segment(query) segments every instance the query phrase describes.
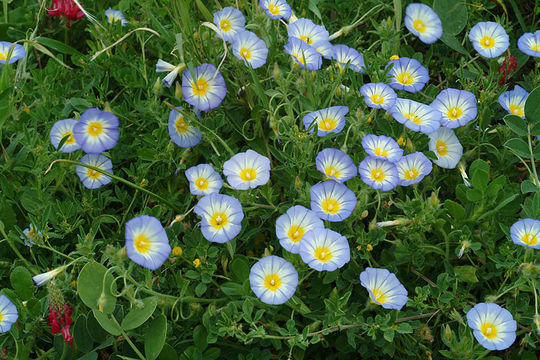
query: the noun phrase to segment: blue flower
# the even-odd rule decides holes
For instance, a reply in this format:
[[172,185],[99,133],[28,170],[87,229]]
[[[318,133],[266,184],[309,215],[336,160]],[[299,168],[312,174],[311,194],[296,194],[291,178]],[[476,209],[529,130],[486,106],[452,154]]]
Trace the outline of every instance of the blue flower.
[[356,72],[366,73],[363,67],[365,66],[362,54],[361,54],[356,50],[347,46],[343,45],[334,45],[333,48],[334,53],[333,58],[337,61],[340,71],[343,71],[348,63],[348,68]]
[[443,168],[451,169],[456,167],[463,153],[463,148],[458,139],[452,130],[441,126],[439,130],[429,135],[429,150],[435,152],[439,160],[434,160],[434,163]]
[[440,92],[430,106],[440,112],[442,116],[441,123],[442,126],[450,128],[455,128],[466,125],[467,123],[475,118],[477,114],[477,107],[475,95],[468,91],[449,88]]
[[166,232],[159,220],[154,217],[145,215],[141,215],[130,220],[126,224],[125,236],[126,244],[126,251],[129,258],[134,262],[148,269],[155,270],[159,268],[166,260],[171,252],[171,249]]
[[316,50],[299,39],[294,37],[290,37],[287,43],[284,48],[285,52],[289,54],[294,60],[294,64],[298,64],[302,69],[306,69],[310,71],[315,71],[320,69],[322,63],[322,59],[321,55]]
[[12,325],[17,321],[18,317],[18,312],[16,306],[10,301],[8,297],[4,295],[0,295],[0,333],[4,333],[10,330]]
[[[76,172],[84,186],[89,189],[95,189],[100,187],[106,185],[112,181],[110,177],[105,175],[100,172],[94,170],[77,164],[76,168]],[[102,170],[112,174],[113,172],[113,168],[111,160],[105,156],[100,154],[87,154],[82,157],[80,161],[81,163],[96,167]]]
[[260,5],[268,16],[273,19],[278,19],[282,18],[285,19],[289,19],[292,13],[291,8],[285,0],[260,0]]
[[215,12],[213,18],[214,23],[218,29],[217,36],[223,39],[228,42],[232,43],[235,35],[239,32],[244,30],[245,22],[245,18],[241,12],[241,11],[233,7],[224,7],[223,10]]
[[359,173],[364,183],[377,190],[388,191],[396,187],[399,182],[399,176],[395,164],[389,161],[375,157],[367,156],[359,165]]
[[288,251],[295,254],[299,253],[301,241],[304,235],[309,231],[313,229],[324,229],[324,222],[312,211],[302,206],[298,205],[288,209],[286,213],[280,216],[276,221],[276,235],[281,245]]
[[338,133],[345,127],[345,115],[349,112],[349,108],[346,106],[334,106],[332,107],[323,109],[312,112],[304,116],[302,120],[305,128],[307,131],[309,128],[309,134],[313,133],[316,123],[318,131],[317,133],[320,138],[330,133]]
[[540,249],[540,221],[528,218],[518,221],[511,226],[510,231],[511,237],[513,242],[518,245],[529,247],[536,249]]
[[196,127],[188,123],[184,118],[183,114],[173,109],[169,114],[168,125],[168,129],[169,135],[172,141],[177,145],[181,147],[186,148],[192,147],[200,143],[202,138],[202,134],[200,130]]
[[242,206],[238,200],[231,196],[214,193],[202,197],[194,208],[194,212],[198,215],[202,217],[201,226],[201,230],[203,235],[208,241],[220,243],[224,243],[230,241],[240,233],[241,229],[241,222],[244,217]]
[[125,18],[121,10],[114,10],[110,8],[105,11],[105,16],[107,17],[109,25],[110,24],[114,24],[112,23],[121,22],[121,26],[125,26],[126,23],[128,23]]
[[[8,64],[11,64],[25,57],[26,56],[26,52],[23,46],[19,44],[15,44],[9,60]],[[0,41],[0,64],[6,64],[10,48],[14,43],[4,41]]]
[[20,237],[24,242],[26,246],[31,247],[34,245],[36,240],[42,238],[42,234],[41,231],[37,230],[32,223],[30,223],[28,228],[24,229],[23,232],[24,236],[20,236]]
[[397,98],[395,105],[387,112],[397,121],[403,124],[409,129],[426,134],[430,134],[439,129],[442,117],[441,113],[437,110],[427,105],[412,100]]
[[196,195],[207,195],[213,193],[218,193],[222,187],[223,183],[220,175],[214,169],[211,165],[207,164],[200,164],[186,170],[185,174],[190,184],[190,190],[191,194]]
[[420,182],[420,181],[432,171],[432,164],[430,160],[421,152],[417,152],[404,156],[395,163],[398,171],[399,181],[399,185],[406,186]]
[[406,9],[406,15],[404,20],[404,24],[411,33],[419,38],[423,42],[427,44],[431,44],[437,41],[442,36],[443,30],[441,21],[438,15],[432,9],[432,8],[424,4],[418,3],[410,3]]
[[183,67],[183,65],[180,65],[176,66],[162,60],[163,59],[158,59],[158,61],[156,64],[156,71],[157,73],[162,72],[166,72],[168,73],[162,80],[165,85],[165,86],[170,87],[178,75],[178,73]]
[[332,44],[328,41],[327,41],[322,40],[312,44],[311,47],[314,49],[323,57],[330,60],[334,57],[334,48]]
[[509,311],[494,303],[478,303],[468,311],[466,316],[468,325],[473,331],[475,337],[480,344],[485,348],[489,350],[503,350],[509,348],[514,342],[516,338],[516,334],[517,324]]
[[[50,131],[50,138],[51,142],[55,149],[59,150],[66,153],[70,153],[77,150],[81,148],[79,144],[75,140],[73,133],[73,129],[75,124],[77,124],[77,121],[72,119],[64,119],[56,122],[53,126]],[[57,149],[62,139],[67,136],[68,136],[61,149]]]
[[499,96],[498,100],[501,106],[509,113],[520,117],[525,119],[525,104],[529,94],[528,92],[518,85],[515,85],[514,90],[504,92]]
[[540,57],[540,30],[535,31],[537,32],[531,33],[525,33],[519,38],[517,43],[519,50],[526,54],[530,56],[536,57]]
[[263,156],[252,150],[247,150],[246,152],[238,153],[224,163],[223,168],[223,173],[227,178],[227,180],[232,187],[239,190],[246,190],[250,188],[255,188],[265,184],[269,181],[270,173],[270,161],[267,157]]
[[350,216],[356,207],[357,201],[355,194],[346,186],[333,180],[329,180],[312,186],[310,190],[311,198],[311,208],[321,219],[333,222],[338,222],[342,221]]
[[509,37],[502,26],[498,23],[494,22],[479,22],[470,29],[469,38],[475,50],[482,56],[488,58],[494,58],[499,56],[509,48]]
[[232,49],[233,53],[236,57],[244,62],[246,66],[250,66],[254,69],[258,68],[265,64],[268,53],[268,49],[264,41],[257,37],[257,35],[249,31],[240,31],[234,36]]
[[304,18],[300,18],[288,26],[288,36],[293,37],[299,39],[305,43],[309,45],[322,41],[329,41],[329,33],[324,26],[315,24],[309,19]]
[[389,61],[389,65],[394,64],[388,75],[391,79],[390,86],[395,89],[409,91],[407,92],[415,93],[421,90],[429,80],[429,75],[427,69],[416,60],[411,58],[402,57],[398,59]]
[[82,114],[80,120],[73,127],[73,134],[75,141],[79,144],[83,151],[89,154],[98,154],[115,147],[120,135],[118,117],[111,113],[94,108],[90,108]]
[[362,145],[365,150],[369,155],[373,157],[385,159],[391,162],[396,162],[402,157],[403,153],[403,149],[401,149],[398,143],[392,138],[382,135],[378,136],[376,135],[370,134],[362,137]]
[[332,179],[342,183],[356,176],[357,174],[357,168],[349,156],[344,152],[337,149],[328,148],[320,151],[316,158],[316,164],[317,170],[326,175],[327,179]]
[[298,273],[291,263],[280,257],[273,255],[261,258],[258,262],[253,265],[250,271],[249,277],[251,289],[262,302],[272,305],[279,305],[288,301],[295,293],[298,282]]
[[408,302],[408,292],[393,273],[390,273],[387,269],[373,268],[367,267],[360,275],[361,285],[368,290],[371,302],[381,305],[384,309],[393,309],[400,310]]
[[360,89],[360,93],[364,96],[364,100],[367,106],[371,108],[381,109],[388,110],[394,105],[397,98],[397,95],[393,89],[388,85],[384,83],[369,83],[364,85]]
[[216,108],[222,102],[226,95],[227,91],[224,78],[214,65],[210,64],[203,64],[194,68],[193,73],[196,79],[193,79],[190,69],[184,70],[182,77],[182,92],[184,96],[184,100],[198,109],[203,111],[207,111]]
[[350,261],[350,250],[348,240],[343,236],[338,233],[328,229],[315,229],[307,232],[300,244],[300,255],[303,261],[310,267],[318,271],[333,271],[343,266]]

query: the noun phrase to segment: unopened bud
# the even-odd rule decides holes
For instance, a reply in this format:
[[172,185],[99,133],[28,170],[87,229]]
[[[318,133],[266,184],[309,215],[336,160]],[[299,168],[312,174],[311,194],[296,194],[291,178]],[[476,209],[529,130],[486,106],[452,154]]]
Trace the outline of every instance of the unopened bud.
[[440,200],[438,198],[436,193],[434,192],[432,192],[430,197],[429,200],[430,205],[434,208],[437,208],[440,203]]
[[176,82],[175,85],[175,97],[179,100],[183,99],[183,95],[181,86],[180,82]]
[[369,214],[368,210],[364,210],[361,214],[360,217],[361,219],[365,219]]
[[105,311],[104,310],[105,305],[106,307],[107,301],[106,296],[104,292],[102,292],[98,300],[98,310],[101,312]]
[[281,78],[282,74],[282,73],[278,64],[279,63],[274,63],[273,72],[273,76],[276,80]]
[[157,78],[156,81],[153,86],[153,91],[154,95],[158,96],[162,88],[162,80],[159,78]]
[[298,191],[301,188],[302,184],[301,180],[300,180],[299,176],[296,176],[295,179],[295,187]]
[[104,111],[111,113],[112,113],[111,107],[110,106],[108,102],[106,102],[104,107]]
[[444,328],[443,336],[449,341],[451,341],[453,337],[453,332],[449,325],[447,323]]

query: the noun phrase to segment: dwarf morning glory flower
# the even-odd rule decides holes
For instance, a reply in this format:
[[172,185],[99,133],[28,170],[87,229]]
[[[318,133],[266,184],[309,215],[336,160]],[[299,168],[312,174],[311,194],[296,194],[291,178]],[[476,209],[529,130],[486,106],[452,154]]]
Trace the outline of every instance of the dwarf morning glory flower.
[[305,44],[311,45],[320,41],[329,41],[329,33],[324,26],[315,24],[309,19],[304,18],[300,18],[289,25],[288,30],[288,36],[296,38],[302,40]]
[[404,20],[404,24],[411,33],[419,38],[423,42],[427,44],[431,44],[437,41],[441,37],[443,32],[441,20],[437,14],[432,9],[432,8],[424,4],[418,3],[410,3],[406,9],[406,15]]
[[35,229],[34,224],[30,223],[28,228],[24,229],[23,232],[24,236],[20,236],[20,237],[24,242],[26,246],[31,247],[35,244],[35,240],[36,240],[42,237],[42,233],[39,230]]
[[316,158],[316,166],[318,170],[327,176],[327,178],[335,180],[338,182],[342,183],[357,175],[357,168],[349,156],[344,152],[337,149],[328,148],[320,151]]
[[278,19],[280,18],[289,19],[292,13],[291,8],[285,0],[260,0],[260,5],[268,16],[273,19]]
[[302,206],[298,205],[288,209],[286,213],[280,216],[276,221],[276,235],[281,245],[288,251],[295,254],[299,253],[301,240],[307,232],[313,229],[324,229],[324,222],[312,211]]
[[419,152],[415,152],[415,153],[404,156],[398,161],[395,164],[398,171],[399,181],[399,185],[406,186],[420,182],[422,179],[432,171],[432,163],[423,153]]
[[519,50],[526,54],[530,56],[536,57],[540,57],[540,30],[535,31],[537,32],[531,33],[525,33],[519,38],[517,43]]
[[391,79],[390,86],[395,89],[409,91],[407,92],[415,93],[421,90],[429,80],[429,75],[427,69],[419,62],[415,59],[403,57],[398,59],[389,61],[389,65],[394,64],[388,75]]
[[73,127],[73,134],[75,141],[79,144],[83,151],[89,154],[98,154],[115,147],[120,135],[119,129],[119,122],[118,117],[111,113],[94,108],[90,108],[82,114],[80,120]]
[[509,37],[503,27],[499,23],[493,22],[479,22],[470,29],[469,38],[476,51],[482,56],[488,58],[494,58],[499,56],[509,48]]
[[270,161],[267,157],[263,156],[252,150],[247,150],[247,152],[239,153],[235,155],[224,163],[223,168],[223,173],[227,178],[227,180],[232,187],[239,190],[245,190],[263,185],[268,182],[270,175]]
[[429,106],[412,100],[397,98],[395,105],[387,112],[397,121],[403,124],[408,128],[414,131],[420,132],[426,134],[434,133],[440,126],[442,116],[440,112]]
[[384,309],[393,309],[400,310],[408,302],[408,292],[393,273],[390,273],[387,269],[373,268],[367,267],[360,275],[361,285],[367,289],[369,293],[370,299],[373,303],[381,305]]
[[313,133],[315,127],[314,122],[317,126],[318,130],[317,134],[320,138],[330,133],[338,133],[345,127],[345,115],[349,112],[349,108],[346,106],[334,106],[332,107],[323,109],[312,112],[304,116],[302,120],[306,130],[310,128],[309,133]]
[[196,195],[206,195],[219,192],[223,184],[221,177],[214,169],[211,165],[207,164],[200,164],[186,170],[185,174],[190,184],[190,190],[191,194]]
[[4,295],[0,295],[0,333],[4,333],[10,330],[12,325],[17,321],[18,317],[18,312],[16,306],[10,301],[8,297]]
[[475,337],[480,344],[485,348],[489,350],[503,350],[509,348],[514,342],[516,338],[516,334],[517,324],[509,311],[494,303],[478,303],[467,312],[467,322],[469,326],[473,331]]
[[440,112],[442,116],[441,121],[442,126],[450,128],[455,128],[466,125],[467,123],[475,118],[477,114],[476,96],[469,91],[450,88],[440,92],[430,106]]
[[[25,57],[26,52],[23,46],[19,44],[15,44],[9,60],[8,64],[11,64]],[[11,47],[14,43],[4,41],[0,41],[0,64],[6,64],[7,58]]]
[[500,104],[508,113],[524,118],[525,116],[525,104],[529,94],[528,92],[518,85],[515,85],[514,90],[504,92],[499,96],[498,100]]
[[241,11],[233,7],[224,7],[223,10],[215,12],[213,18],[213,22],[217,27],[219,31],[217,33],[218,37],[223,39],[228,42],[232,42],[236,34],[240,31],[244,31],[245,22],[245,18],[241,12]]
[[329,60],[333,58],[334,54],[334,48],[332,44],[328,41],[327,41],[322,40],[312,44],[311,47],[317,51],[323,57]]
[[126,223],[125,237],[126,243],[126,249],[128,257],[137,264],[149,269],[154,270],[158,269],[166,260],[171,252],[171,248],[169,242],[166,232],[159,220],[154,217],[145,215],[141,215],[130,220]]
[[371,108],[381,109],[388,110],[394,105],[397,98],[397,95],[393,89],[388,85],[384,83],[369,83],[364,85],[360,89],[360,93],[364,96],[364,100],[367,106]]
[[207,111],[216,108],[222,102],[226,95],[227,91],[224,78],[214,65],[210,64],[203,64],[193,69],[195,79],[192,78],[191,71],[188,69],[184,70],[182,77],[182,91],[185,101],[202,111]]
[[166,72],[168,73],[162,80],[164,84],[168,87],[170,87],[178,75],[178,72],[186,65],[182,64],[176,66],[162,60],[163,59],[158,59],[158,61],[156,64],[156,72]]
[[318,271],[333,271],[344,266],[350,259],[350,250],[348,240],[343,236],[336,232],[329,229],[316,229],[308,231],[305,235],[300,245],[300,255],[303,261],[310,267]]
[[[89,189],[95,189],[100,187],[106,185],[112,181],[112,178],[92,169],[80,165],[76,165],[76,172],[84,186]],[[102,170],[112,174],[113,172],[113,168],[111,160],[105,156],[100,154],[87,154],[82,157],[80,161],[81,163],[96,167]]]
[[[50,136],[51,142],[54,148],[66,153],[70,153],[81,148],[75,140],[73,133],[73,129],[77,121],[72,119],[64,119],[56,122],[53,126],[50,131]],[[68,136],[61,149],[57,149],[62,139],[67,136]]]
[[41,286],[45,284],[56,277],[59,274],[65,270],[66,266],[62,266],[60,267],[52,270],[45,273],[43,273],[33,276],[32,279],[36,286]]
[[458,139],[452,130],[441,126],[439,130],[429,135],[429,150],[435,152],[439,160],[434,160],[434,163],[443,168],[451,169],[456,167],[463,153],[463,148]]
[[273,255],[261,258],[258,262],[253,265],[250,271],[249,277],[251,289],[262,302],[272,305],[279,305],[285,303],[294,295],[298,281],[298,273],[291,263],[280,257]]
[[109,25],[110,24],[114,24],[112,23],[121,22],[121,26],[125,26],[126,23],[128,23],[125,18],[121,10],[114,10],[110,8],[105,11],[105,16],[107,17]]
[[398,143],[392,138],[382,135],[378,136],[376,135],[370,134],[362,137],[362,145],[366,152],[371,156],[385,159],[391,162],[396,162],[402,157],[403,153],[403,149],[401,149]]
[[168,129],[169,135],[172,141],[177,145],[183,148],[187,148],[192,147],[200,143],[202,139],[202,134],[200,130],[196,127],[188,123],[185,119],[182,113],[174,109],[169,112]]
[[348,68],[356,72],[366,73],[363,68],[365,66],[362,54],[361,54],[356,50],[345,45],[335,45],[333,48],[334,53],[332,58],[336,60],[340,70],[344,70],[348,63]]
[[295,64],[299,64],[302,69],[306,69],[310,71],[315,71],[320,69],[322,63],[322,59],[321,55],[316,50],[299,39],[294,37],[290,37],[287,43],[284,48],[285,52],[289,54],[293,59]]
[[232,49],[233,53],[238,59],[243,60],[246,66],[250,66],[254,69],[258,68],[265,64],[268,53],[268,49],[265,42],[259,38],[253,32],[247,31],[240,31],[234,36]]
[[194,212],[198,215],[202,217],[201,226],[201,230],[203,235],[208,241],[220,243],[224,243],[231,240],[241,232],[241,222],[244,217],[243,210],[239,200],[231,196],[213,193],[202,197],[194,208]]
[[540,221],[528,218],[518,221],[511,226],[510,231],[511,237],[513,242],[518,245],[529,247],[536,249],[540,249]]
[[364,183],[377,190],[388,191],[394,188],[398,185],[399,179],[397,169],[394,163],[377,157],[367,156],[359,165],[359,173]]
[[311,198],[311,208],[321,219],[333,222],[337,222],[342,221],[350,216],[356,207],[357,201],[355,194],[346,186],[333,180],[329,180],[312,186],[310,190]]

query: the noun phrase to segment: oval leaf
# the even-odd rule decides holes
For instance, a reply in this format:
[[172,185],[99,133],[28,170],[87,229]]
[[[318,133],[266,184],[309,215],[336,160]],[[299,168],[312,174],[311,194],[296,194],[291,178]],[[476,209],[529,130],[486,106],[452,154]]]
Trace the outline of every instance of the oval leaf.
[[158,357],[162,350],[165,343],[167,328],[167,320],[164,315],[160,314],[155,318],[145,332],[145,336],[144,345],[146,358],[149,360],[154,360]]
[[108,272],[104,287],[103,288],[105,275],[107,271],[107,267],[95,262],[85,264],[78,277],[77,282],[77,287],[80,298],[89,308],[99,310],[99,306],[98,302],[103,292],[104,295],[102,306],[103,313],[110,313],[114,310],[116,303],[116,298],[111,293],[111,283],[113,291],[116,291],[116,283],[113,283],[114,279],[112,275]]
[[540,86],[532,91],[527,98],[525,105],[525,115],[526,119],[535,124],[540,124]]
[[105,314],[97,310],[93,310],[93,314],[95,318],[101,326],[101,327],[112,335],[117,336],[121,335],[121,328],[115,323]]
[[32,277],[29,271],[25,267],[19,266],[11,271],[10,277],[10,281],[13,288],[22,300],[26,300],[30,299],[33,295],[33,282]]
[[141,325],[152,315],[156,308],[157,304],[157,298],[153,297],[142,299],[143,307],[139,308],[133,308],[124,318],[121,325],[125,330],[129,330],[137,328]]
[[509,114],[504,117],[504,120],[507,125],[516,135],[521,136],[526,136],[528,133],[528,126],[526,120],[525,120],[518,116]]
[[526,144],[524,140],[518,138],[514,138],[509,140],[503,145],[512,151],[516,154],[521,157],[528,158],[530,157],[530,152],[527,143]]

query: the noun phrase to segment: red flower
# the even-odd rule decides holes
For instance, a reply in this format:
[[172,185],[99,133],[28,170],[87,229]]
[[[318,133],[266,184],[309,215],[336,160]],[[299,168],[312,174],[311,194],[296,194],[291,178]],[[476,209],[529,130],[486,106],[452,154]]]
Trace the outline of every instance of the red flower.
[[68,304],[64,303],[61,309],[58,309],[53,306],[50,307],[49,311],[49,315],[47,319],[48,324],[51,326],[51,333],[54,334],[61,333],[63,337],[65,342],[67,342],[72,346],[73,337],[70,331],[70,326],[72,323],[71,315],[73,310]]
[[71,26],[71,22],[80,19],[85,15],[82,11],[78,6],[73,0],[52,0],[52,4],[51,8],[47,9],[47,13],[52,16],[57,16],[61,17],[64,16],[67,20],[67,27],[70,28]]
[[506,81],[507,77],[509,78],[517,68],[517,62],[514,56],[507,56],[498,70],[500,77],[500,79],[499,84],[503,86]]

